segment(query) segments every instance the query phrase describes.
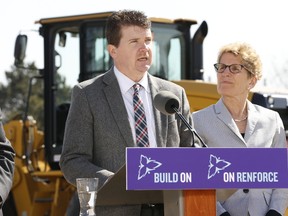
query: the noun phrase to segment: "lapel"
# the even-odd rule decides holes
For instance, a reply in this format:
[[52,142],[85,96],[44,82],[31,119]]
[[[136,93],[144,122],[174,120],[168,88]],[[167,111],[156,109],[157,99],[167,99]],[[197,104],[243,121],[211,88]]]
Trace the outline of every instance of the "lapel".
[[215,105],[215,112],[218,118],[230,128],[240,139],[246,143],[247,143],[249,139],[253,134],[255,130],[257,122],[261,117],[259,113],[257,111],[254,105],[248,100],[247,99],[248,115],[248,119],[246,128],[245,133],[245,141],[244,139],[240,133],[237,127],[237,126],[233,120],[231,115],[225,106],[221,98]]
[[245,140],[248,141],[251,136],[252,136],[255,131],[256,125],[259,120],[261,117],[260,113],[256,110],[255,106],[249,101],[247,101],[248,113],[248,118],[247,125],[245,133]]
[[[155,122],[156,138],[158,148],[159,147],[163,147],[167,146],[164,144],[167,143],[167,136],[168,120],[168,116],[164,115],[153,106],[153,110]],[[163,88],[157,80],[157,79],[152,76],[149,73],[148,75],[148,81],[151,93],[152,104],[154,104],[153,101],[154,98],[159,91],[163,90]]]
[[232,119],[232,117],[230,113],[224,104],[221,97],[221,99],[214,105],[215,113],[218,119],[219,119],[234,133],[244,142],[245,142],[241,134],[240,133],[236,124]]
[[109,108],[121,134],[126,143],[127,148],[128,147],[135,147],[129,122],[128,117],[128,115],[125,106],[121,93],[119,85],[115,75],[113,69],[111,69],[103,76],[103,81],[106,85],[104,88],[104,93],[108,102],[109,106]]

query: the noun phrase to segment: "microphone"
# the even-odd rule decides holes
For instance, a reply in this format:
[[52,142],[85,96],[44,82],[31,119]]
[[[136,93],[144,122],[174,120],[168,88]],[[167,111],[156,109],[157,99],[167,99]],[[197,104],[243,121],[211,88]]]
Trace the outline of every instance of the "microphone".
[[171,115],[176,113],[192,134],[192,140],[193,142],[192,147],[195,147],[195,142],[194,135],[198,138],[202,145],[202,147],[207,147],[207,146],[202,139],[198,134],[194,128],[190,125],[183,115],[179,111],[180,104],[179,99],[176,95],[169,91],[161,91],[155,95],[153,102],[154,100],[154,105],[156,109],[157,109],[162,113],[166,115]]
[[[159,110],[162,113],[166,115],[171,115],[175,113],[176,113],[179,108],[180,105],[178,97],[174,94],[169,91],[160,91],[154,98],[154,104],[155,108]],[[176,107],[176,111],[175,109]]]

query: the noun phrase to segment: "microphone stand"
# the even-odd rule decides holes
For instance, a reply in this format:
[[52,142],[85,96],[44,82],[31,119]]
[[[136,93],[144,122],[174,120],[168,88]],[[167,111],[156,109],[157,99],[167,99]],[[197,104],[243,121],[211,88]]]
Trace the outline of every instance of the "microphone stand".
[[194,134],[197,137],[202,145],[202,147],[208,147],[204,142],[197,132],[196,131],[187,121],[182,114],[182,113],[179,112],[178,108],[174,105],[171,106],[171,107],[176,113],[183,122],[187,127],[192,134],[192,140],[193,142],[192,147],[195,147],[195,141]]

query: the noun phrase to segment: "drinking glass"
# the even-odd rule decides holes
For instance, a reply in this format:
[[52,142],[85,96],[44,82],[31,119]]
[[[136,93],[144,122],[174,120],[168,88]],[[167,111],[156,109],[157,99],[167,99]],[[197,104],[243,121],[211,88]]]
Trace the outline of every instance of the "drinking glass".
[[80,216],[96,216],[95,208],[97,195],[97,191],[99,180],[98,178],[78,178],[76,179],[77,191],[78,195],[80,204]]

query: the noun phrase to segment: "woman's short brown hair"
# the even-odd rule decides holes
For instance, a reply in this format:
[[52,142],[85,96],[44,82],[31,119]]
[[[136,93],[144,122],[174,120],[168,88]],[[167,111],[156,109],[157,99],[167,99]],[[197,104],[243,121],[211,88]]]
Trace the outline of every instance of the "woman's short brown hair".
[[260,80],[262,76],[262,63],[259,56],[256,52],[250,45],[246,43],[236,42],[237,43],[232,43],[225,45],[221,48],[219,52],[217,61],[219,62],[221,58],[224,53],[231,53],[237,56],[240,56],[243,62],[242,63],[248,70],[251,74],[252,77],[255,76],[257,80]]

